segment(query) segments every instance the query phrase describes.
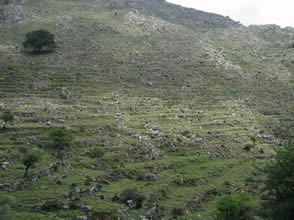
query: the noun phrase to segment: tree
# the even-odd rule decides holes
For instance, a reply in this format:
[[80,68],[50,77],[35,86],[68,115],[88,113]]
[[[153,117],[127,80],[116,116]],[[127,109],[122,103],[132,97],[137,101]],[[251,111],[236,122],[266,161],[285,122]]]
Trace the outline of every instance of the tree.
[[283,148],[276,149],[276,155],[275,159],[268,163],[266,167],[262,170],[266,173],[266,178],[264,182],[265,186],[265,192],[267,192],[268,196],[267,200],[265,200],[264,205],[266,209],[266,212],[270,214],[271,219],[278,220],[290,220],[294,219],[294,146],[289,140],[289,142],[282,147]]
[[216,205],[216,209],[213,214],[215,215],[217,220],[243,220],[252,219],[250,215],[251,211],[252,208],[254,204],[253,201],[250,196],[246,193],[242,193],[239,195],[232,193],[234,194],[224,196],[218,200]]
[[24,177],[26,177],[29,169],[33,166],[40,160],[40,156],[38,154],[34,153],[29,153],[25,155],[23,161],[24,166],[25,164],[25,170]]
[[27,33],[26,35],[26,39],[23,43],[23,47],[26,49],[32,49],[34,53],[48,52],[52,51],[56,48],[56,44],[54,38],[54,34],[46,30],[42,29],[34,31],[32,31]]
[[62,156],[61,153],[62,150],[65,150],[66,147],[69,147],[73,140],[73,138],[72,134],[68,131],[64,129],[61,128],[57,129],[56,129],[51,132],[50,131],[49,138],[52,142],[55,148],[56,147],[58,151],[57,157],[61,157]]
[[134,203],[135,201],[136,207],[134,208],[139,209],[143,206],[142,205],[144,200],[146,199],[145,196],[139,193],[138,193],[136,188],[128,188],[121,192],[121,193],[119,198],[120,202],[126,203],[127,201],[132,200]]
[[5,112],[1,115],[0,119],[4,121],[3,128],[4,130],[6,127],[9,123],[13,123],[14,119],[14,115],[10,112]]

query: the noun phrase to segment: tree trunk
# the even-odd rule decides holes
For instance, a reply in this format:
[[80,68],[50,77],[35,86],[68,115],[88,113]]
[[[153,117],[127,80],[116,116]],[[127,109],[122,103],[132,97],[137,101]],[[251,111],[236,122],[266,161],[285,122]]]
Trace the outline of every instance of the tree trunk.
[[27,175],[28,171],[30,167],[31,166],[27,166],[25,170],[24,177],[24,179]]

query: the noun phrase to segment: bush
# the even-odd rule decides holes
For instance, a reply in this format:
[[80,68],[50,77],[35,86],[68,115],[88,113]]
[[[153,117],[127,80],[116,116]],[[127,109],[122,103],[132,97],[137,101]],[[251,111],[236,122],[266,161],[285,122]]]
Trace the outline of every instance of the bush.
[[171,210],[171,214],[175,216],[183,216],[184,214],[184,210],[181,208],[174,208]]
[[125,190],[120,194],[120,202],[126,203],[129,200],[131,200],[136,203],[136,208],[138,209],[142,207],[142,204],[145,199],[146,199],[144,195],[142,195],[139,193],[138,193],[136,188],[129,188]]
[[249,215],[251,214],[254,203],[250,196],[246,193],[239,194],[241,195],[233,194],[224,196],[217,201],[216,205],[216,209],[214,215],[216,215],[216,219],[219,220],[248,220],[253,218]]
[[9,123],[13,123],[14,119],[14,115],[10,112],[4,112],[0,117],[0,119],[4,121],[3,128],[4,130],[6,127]]
[[254,135],[250,136],[250,138],[251,142],[252,140],[253,146],[254,148],[256,145],[257,140],[258,142],[258,137]]
[[264,182],[265,186],[265,192],[267,192],[268,196],[267,200],[264,203],[264,207],[266,208],[266,212],[270,214],[270,219],[281,220],[290,220],[294,219],[294,163],[294,146],[290,141],[281,148],[276,150],[276,156],[275,160],[271,161],[263,170],[266,175],[266,178]]
[[54,143],[52,144],[60,150],[62,150],[66,147],[70,146],[73,140],[73,138],[72,134],[68,131],[64,129],[60,128],[58,129],[56,129],[49,133],[49,139]]
[[91,150],[89,154],[91,158],[102,158],[104,155],[104,151],[103,150],[99,148],[94,148],[96,149]]
[[46,30],[42,29],[26,33],[26,39],[23,43],[23,47],[26,49],[31,49],[34,53],[49,52],[53,51],[56,46],[56,44],[54,38],[54,34]]
[[56,200],[50,200],[52,201],[48,201],[43,204],[41,208],[42,210],[47,211],[56,211],[62,209],[63,209],[64,204],[60,201]]

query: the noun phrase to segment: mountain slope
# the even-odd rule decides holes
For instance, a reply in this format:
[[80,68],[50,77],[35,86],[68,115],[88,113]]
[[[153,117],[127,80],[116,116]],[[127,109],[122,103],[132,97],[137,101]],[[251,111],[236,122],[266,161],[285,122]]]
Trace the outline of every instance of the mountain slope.
[[[0,162],[10,162],[6,169],[1,169],[1,190],[6,194],[15,197],[20,205],[15,204],[14,209],[18,218],[55,218],[66,219],[78,216],[87,216],[91,219],[114,218],[120,216],[129,219],[145,216],[153,207],[157,207],[157,214],[171,219],[171,210],[178,207],[186,211],[185,218],[192,219],[199,213],[206,219],[218,196],[230,191],[250,191],[254,198],[259,199],[259,191],[252,164],[265,161],[272,154],[272,147],[279,144],[279,126],[293,117],[293,66],[292,29],[282,29],[276,26],[258,26],[244,27],[228,18],[191,9],[186,9],[158,0],[143,1],[65,0],[28,0],[2,5],[0,12],[0,111],[11,110],[16,116],[15,124],[7,130],[0,130]],[[40,28],[46,28],[55,34],[58,46],[55,53],[35,56],[24,53],[20,47],[26,32]],[[57,127],[65,127],[75,135],[74,143],[65,155],[64,161],[56,161],[55,151],[49,143],[48,133]],[[146,198],[143,209],[135,209],[114,200],[124,189],[136,187]],[[23,180],[24,167],[21,162],[25,149],[40,152],[43,156],[42,160],[33,170],[29,179]],[[250,151],[247,147],[253,134],[259,137],[258,145]],[[105,152],[103,158],[96,158],[90,155],[97,148]]]

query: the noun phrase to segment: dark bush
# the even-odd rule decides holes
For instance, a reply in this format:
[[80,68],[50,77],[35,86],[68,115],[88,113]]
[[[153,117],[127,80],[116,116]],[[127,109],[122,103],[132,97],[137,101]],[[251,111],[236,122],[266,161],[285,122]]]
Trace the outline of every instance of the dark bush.
[[57,200],[51,200],[53,201],[48,201],[43,204],[41,208],[42,210],[47,211],[54,211],[62,209],[64,205],[63,203]]
[[184,210],[181,208],[174,208],[171,210],[171,214],[174,216],[183,216],[184,214]]
[[93,158],[102,158],[104,155],[104,151],[103,150],[99,148],[94,148],[96,149],[91,150],[89,154],[90,157]]
[[58,129],[56,129],[50,132],[49,137],[49,138],[52,142],[54,146],[60,149],[61,147],[62,149],[68,146],[72,143],[73,139],[73,138],[72,134],[68,131],[64,129],[60,128]]
[[54,34],[53,34],[47,30],[41,29],[39,30],[34,31],[26,33],[26,38],[24,42],[23,41],[23,46],[25,49],[29,49],[33,51],[35,53],[49,52],[53,51],[56,47],[56,44],[54,38]]
[[138,209],[142,207],[142,204],[145,199],[146,199],[145,196],[139,193],[138,193],[136,188],[127,188],[129,189],[125,189],[120,195],[120,202],[125,203],[129,200],[131,200],[136,203],[136,208]]
[[0,117],[0,119],[4,121],[3,128],[4,129],[5,129],[7,125],[13,123],[14,119],[14,115],[10,112],[4,112]]

